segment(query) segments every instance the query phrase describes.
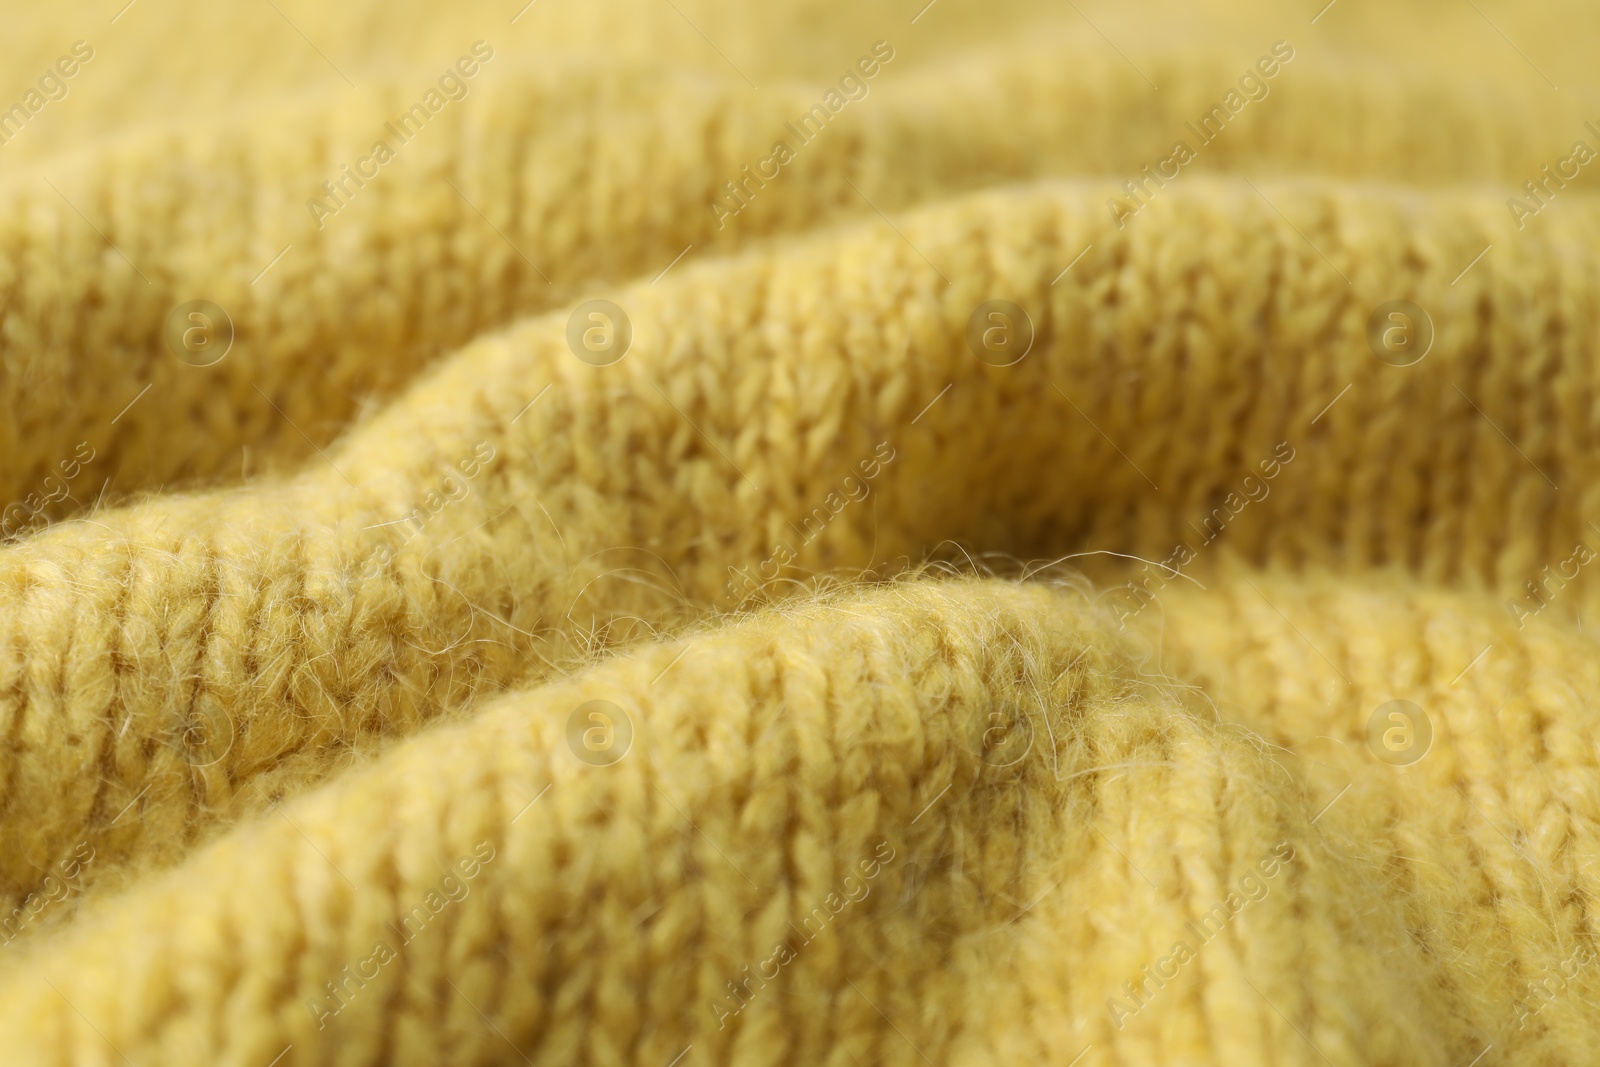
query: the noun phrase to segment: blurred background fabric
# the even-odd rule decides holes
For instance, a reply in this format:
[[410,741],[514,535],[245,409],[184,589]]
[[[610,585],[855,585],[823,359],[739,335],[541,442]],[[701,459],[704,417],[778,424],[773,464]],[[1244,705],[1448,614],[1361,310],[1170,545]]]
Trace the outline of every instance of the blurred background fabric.
[[0,827],[0,1062],[32,1065],[965,1064],[1578,1064],[1600,1057],[1594,897],[1600,890],[1600,585],[1600,244],[1600,96],[1592,5],[1475,0],[1284,2],[523,0],[442,5],[118,0],[9,9],[0,39]]

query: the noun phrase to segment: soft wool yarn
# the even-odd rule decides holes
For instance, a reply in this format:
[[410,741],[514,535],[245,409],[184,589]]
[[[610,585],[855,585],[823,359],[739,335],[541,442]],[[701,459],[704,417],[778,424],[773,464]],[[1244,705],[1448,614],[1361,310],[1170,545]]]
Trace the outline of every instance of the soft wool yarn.
[[[1150,6],[1137,17],[1050,7],[617,4],[468,5],[442,13],[286,4],[224,15],[189,3],[105,10],[86,22],[30,9],[0,48],[8,69],[46,71],[83,39],[94,55],[0,144],[0,497],[0,1026],[7,1064],[992,1063],[1580,1064],[1596,1056],[1597,719],[1591,564],[1600,553],[1595,332],[1600,216],[1576,141],[1600,149],[1600,95],[1579,79],[1593,12],[1570,5],[1516,16],[1425,2],[1390,9]],[[203,298],[228,317],[233,346],[216,362],[177,357],[167,338],[175,307]],[[631,342],[620,360],[584,350],[585,308],[600,298],[625,315]],[[977,346],[996,300],[1028,342],[1015,360]],[[435,90],[442,104],[404,140],[385,131]],[[1420,359],[1383,341],[1399,321],[1427,348]],[[351,180],[381,136],[394,156]]]

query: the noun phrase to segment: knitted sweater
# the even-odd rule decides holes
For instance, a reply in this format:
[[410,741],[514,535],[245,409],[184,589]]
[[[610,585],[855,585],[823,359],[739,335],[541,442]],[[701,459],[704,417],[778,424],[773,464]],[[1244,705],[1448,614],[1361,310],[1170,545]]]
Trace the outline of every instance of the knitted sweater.
[[814,3],[468,1],[442,10],[282,1],[243,7],[117,0],[71,11],[19,7],[1,41],[0,319],[0,1058],[7,1065],[991,1064],[1574,1064],[1600,1061],[1600,927],[1600,656],[1583,619],[1600,608],[1600,208],[1587,171],[1600,154],[1600,91],[1587,60],[1600,15],[1584,5],[1167,3]]

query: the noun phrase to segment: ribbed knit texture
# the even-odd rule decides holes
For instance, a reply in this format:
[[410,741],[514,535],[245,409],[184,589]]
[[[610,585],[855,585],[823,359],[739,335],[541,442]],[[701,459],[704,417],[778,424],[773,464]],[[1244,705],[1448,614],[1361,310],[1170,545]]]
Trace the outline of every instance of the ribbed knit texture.
[[[1599,1061],[1600,647],[1600,203],[1576,141],[1600,153],[1592,7],[1467,4],[1116,4],[473,2],[425,10],[283,1],[241,7],[121,0],[90,10],[18,9],[1,36],[0,245],[0,1064],[254,1067],[567,1064],[1566,1065]],[[196,299],[222,307],[235,335],[222,360],[178,359],[167,339],[174,308]],[[632,347],[609,363],[573,347],[593,298],[624,309]],[[1018,361],[973,349],[993,299],[1025,312],[1033,343]],[[1380,344],[1390,301],[1425,310],[1432,345],[1413,363]],[[390,130],[464,56],[475,69],[408,139]],[[362,185],[324,191],[382,138],[398,150]],[[752,179],[782,140],[794,153],[764,185]],[[829,120],[807,141],[793,127],[819,102]],[[77,55],[60,99],[39,77]]]

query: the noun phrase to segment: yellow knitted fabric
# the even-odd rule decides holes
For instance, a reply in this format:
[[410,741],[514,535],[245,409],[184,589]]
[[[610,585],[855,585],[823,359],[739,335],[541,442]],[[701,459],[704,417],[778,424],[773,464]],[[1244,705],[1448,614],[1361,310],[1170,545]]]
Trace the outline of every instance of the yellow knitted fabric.
[[1600,13],[1579,3],[1067,3],[472,0],[434,7],[100,0],[7,12],[0,56],[0,266],[0,1064],[258,1067],[549,1064],[1563,1065],[1599,1062],[1600,659],[1594,641],[1600,537],[1600,89],[1589,61]]

